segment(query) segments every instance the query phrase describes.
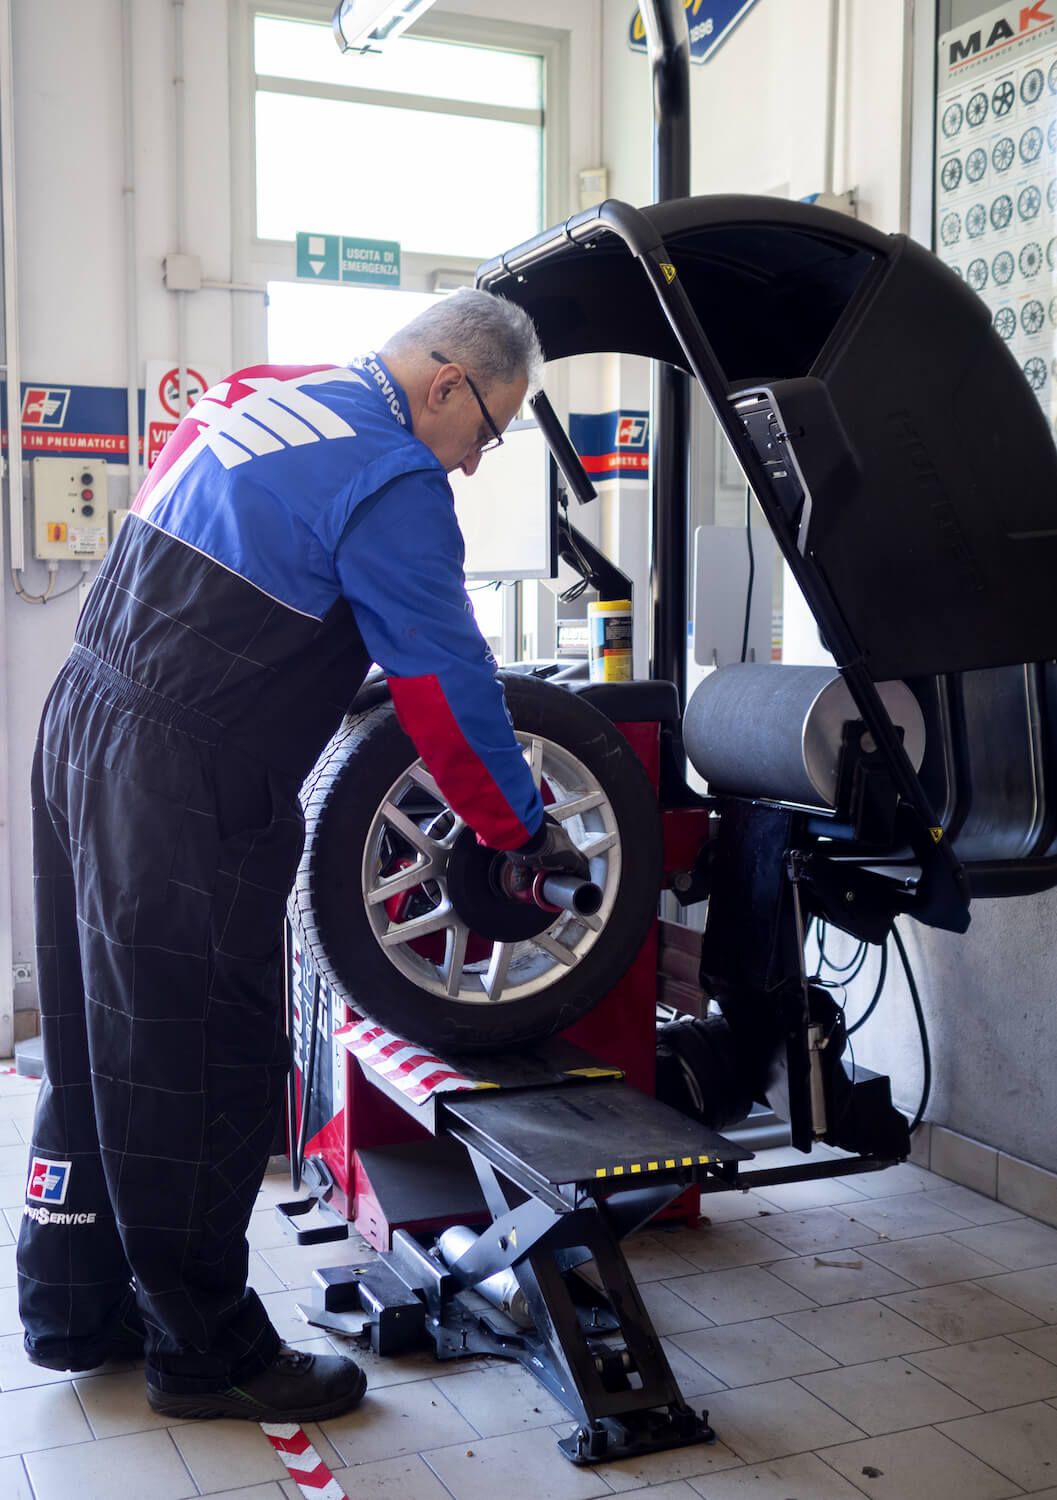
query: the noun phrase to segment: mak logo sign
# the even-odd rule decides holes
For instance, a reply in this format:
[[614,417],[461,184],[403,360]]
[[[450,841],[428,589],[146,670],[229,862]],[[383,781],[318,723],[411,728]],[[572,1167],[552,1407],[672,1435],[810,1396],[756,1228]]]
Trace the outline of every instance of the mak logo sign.
[[[691,62],[702,64],[709,60],[756,2],[756,0],[684,0],[689,32]],[[640,10],[636,10],[630,26],[629,45],[632,50],[645,53],[648,49],[645,27]]]
[[1057,11],[1049,8],[1050,0],[1036,0],[1035,4],[1007,6],[1001,13],[970,29],[965,27],[958,35],[949,38],[947,64],[952,71],[968,63],[997,55],[1010,46],[1023,42],[1053,27],[1057,18]]
[[70,388],[31,387],[24,392],[21,416],[22,425],[56,429],[61,429],[64,424],[71,394]]

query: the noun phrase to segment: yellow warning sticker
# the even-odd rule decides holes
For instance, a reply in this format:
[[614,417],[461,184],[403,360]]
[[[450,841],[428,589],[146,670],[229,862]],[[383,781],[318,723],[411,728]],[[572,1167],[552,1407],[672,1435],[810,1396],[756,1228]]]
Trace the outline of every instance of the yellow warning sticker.
[[670,1169],[676,1167],[677,1164],[675,1159],[666,1159],[664,1164],[666,1168]]
[[660,267],[667,283],[670,284],[675,280],[677,274],[676,269],[673,264],[661,262]]
[[642,1169],[641,1164],[633,1164],[629,1167],[632,1174],[641,1173]]
[[624,1074],[622,1070],[615,1068],[609,1068],[596,1065],[566,1070],[564,1076],[570,1077],[601,1078],[623,1078]]
[[605,1178],[607,1174],[607,1170],[605,1167],[596,1169],[596,1178]]
[[944,836],[942,827],[934,826],[929,828],[929,831],[934,843],[938,844]]

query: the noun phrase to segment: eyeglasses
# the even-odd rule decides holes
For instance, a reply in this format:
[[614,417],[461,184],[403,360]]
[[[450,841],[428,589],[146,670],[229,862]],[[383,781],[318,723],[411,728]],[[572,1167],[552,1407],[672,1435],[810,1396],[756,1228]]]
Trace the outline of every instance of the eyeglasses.
[[[502,446],[504,440],[475,383],[467,372],[459,365],[470,390],[476,400],[488,428],[492,434],[492,439],[478,445],[478,454],[483,454]],[[431,357],[442,365],[457,363],[436,351],[431,351]]]

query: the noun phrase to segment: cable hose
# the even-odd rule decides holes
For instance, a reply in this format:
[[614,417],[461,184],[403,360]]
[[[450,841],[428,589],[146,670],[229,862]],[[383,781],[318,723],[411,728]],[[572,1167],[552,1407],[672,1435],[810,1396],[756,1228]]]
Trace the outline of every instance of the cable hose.
[[847,1028],[847,1033],[849,1037],[859,1030],[874,1013],[881,998],[886,980],[889,959],[887,939],[881,950],[880,968],[873,995],[864,1011],[854,1024]]
[[904,970],[918,1026],[922,1050],[923,1086],[919,1105],[909,1131],[913,1134],[922,1122],[931,1092],[932,1074],[931,1054],[923,1009],[904,944],[897,928],[893,925],[891,933],[896,945]]

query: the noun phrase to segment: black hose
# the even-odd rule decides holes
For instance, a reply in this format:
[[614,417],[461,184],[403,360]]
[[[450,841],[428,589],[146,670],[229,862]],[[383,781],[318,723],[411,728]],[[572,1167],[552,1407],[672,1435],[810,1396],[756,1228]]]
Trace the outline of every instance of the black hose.
[[922,1122],[931,1091],[932,1074],[931,1055],[923,1009],[918,991],[903,942],[897,929],[893,925],[892,933],[904,970],[918,1026],[922,1049],[923,1085],[919,1106],[910,1127],[910,1133],[914,1132]]
[[747,659],[751,613],[755,575],[755,561],[751,530],[751,515],[752,491],[747,485],[746,490],[746,532],[749,566],[749,570],[740,658],[741,663],[745,663]]
[[868,1021],[874,1012],[881,998],[886,980],[888,965],[888,949],[887,942],[882,946],[879,972],[873,995],[862,1014],[853,1025],[848,1028],[847,1035],[850,1037]]

